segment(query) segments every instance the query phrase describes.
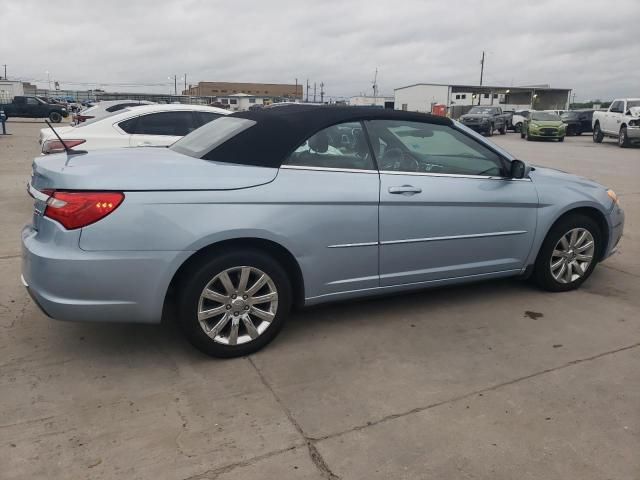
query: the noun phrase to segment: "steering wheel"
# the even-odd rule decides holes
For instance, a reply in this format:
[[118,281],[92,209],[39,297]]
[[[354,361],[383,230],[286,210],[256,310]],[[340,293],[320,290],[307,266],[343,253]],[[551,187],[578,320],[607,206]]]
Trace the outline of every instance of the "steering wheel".
[[380,162],[380,169],[383,170],[398,171],[415,172],[419,171],[420,167],[419,162],[414,158],[408,155],[399,148],[396,147],[386,150]]

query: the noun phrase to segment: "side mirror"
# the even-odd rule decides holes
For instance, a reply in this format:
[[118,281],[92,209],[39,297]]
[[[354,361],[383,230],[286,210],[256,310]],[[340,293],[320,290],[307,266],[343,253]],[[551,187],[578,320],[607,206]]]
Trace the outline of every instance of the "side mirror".
[[516,179],[520,179],[527,178],[531,170],[531,168],[525,161],[515,159],[511,161],[510,170],[510,177]]

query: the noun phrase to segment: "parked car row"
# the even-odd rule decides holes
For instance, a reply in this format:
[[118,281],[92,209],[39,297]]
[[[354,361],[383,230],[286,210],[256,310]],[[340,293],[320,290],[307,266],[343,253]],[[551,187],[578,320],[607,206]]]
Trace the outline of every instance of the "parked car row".
[[[377,108],[293,105],[232,114],[191,106],[151,105],[131,108],[96,122],[131,140],[149,134],[173,137],[189,133],[168,148],[124,148],[85,152],[78,150],[35,158],[28,190],[34,201],[33,222],[22,230],[22,281],[38,306],[49,316],[63,320],[158,323],[171,304],[188,339],[207,354],[223,357],[246,355],[263,347],[279,333],[292,307],[502,277],[531,277],[545,290],[557,292],[577,289],[601,262],[616,250],[625,222],[616,194],[602,185],[555,170],[528,166],[465,125],[443,117]],[[91,129],[90,121],[62,133],[87,148],[91,142],[78,135]],[[532,113],[530,121],[547,121]],[[151,125],[153,132],[136,130]]]
[[106,148],[152,146],[167,146],[205,124],[223,115],[230,115],[229,111],[207,106],[180,104],[130,106],[112,112],[107,111],[114,106],[97,106],[96,118],[86,120],[77,125],[58,128],[55,132],[48,127],[40,130],[39,141],[42,153],[47,154],[62,152],[66,149],[81,146],[82,150],[93,150]]

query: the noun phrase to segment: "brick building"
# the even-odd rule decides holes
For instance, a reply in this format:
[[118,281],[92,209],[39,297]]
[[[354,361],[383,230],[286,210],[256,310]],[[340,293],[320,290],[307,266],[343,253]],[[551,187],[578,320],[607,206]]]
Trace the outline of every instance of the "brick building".
[[196,85],[191,85],[188,89],[183,91],[183,95],[200,96],[213,96],[220,97],[243,93],[247,95],[266,97],[276,97],[297,98],[301,99],[303,94],[303,86],[300,84],[279,84],[257,83],[221,82],[200,82]]

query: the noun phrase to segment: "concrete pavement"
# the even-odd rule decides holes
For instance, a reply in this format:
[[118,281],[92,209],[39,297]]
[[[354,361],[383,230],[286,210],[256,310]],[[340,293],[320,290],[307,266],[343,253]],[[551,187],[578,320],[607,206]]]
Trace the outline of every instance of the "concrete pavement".
[[50,321],[37,310],[20,285],[19,229],[30,218],[32,203],[23,190],[36,152],[38,123],[9,122],[10,137],[0,138],[0,464],[3,478],[177,479],[284,478],[319,479],[459,478],[640,479],[640,185],[640,148],[621,150],[612,141],[596,146],[587,136],[567,138],[564,143],[526,142],[514,133],[492,139],[521,158],[593,178],[617,190],[628,217],[620,253],[601,265],[579,291],[562,294],[546,294],[521,281],[501,281],[314,308],[296,313],[275,342],[252,357],[224,361],[208,359],[190,347],[172,323],[155,326],[78,324]]

